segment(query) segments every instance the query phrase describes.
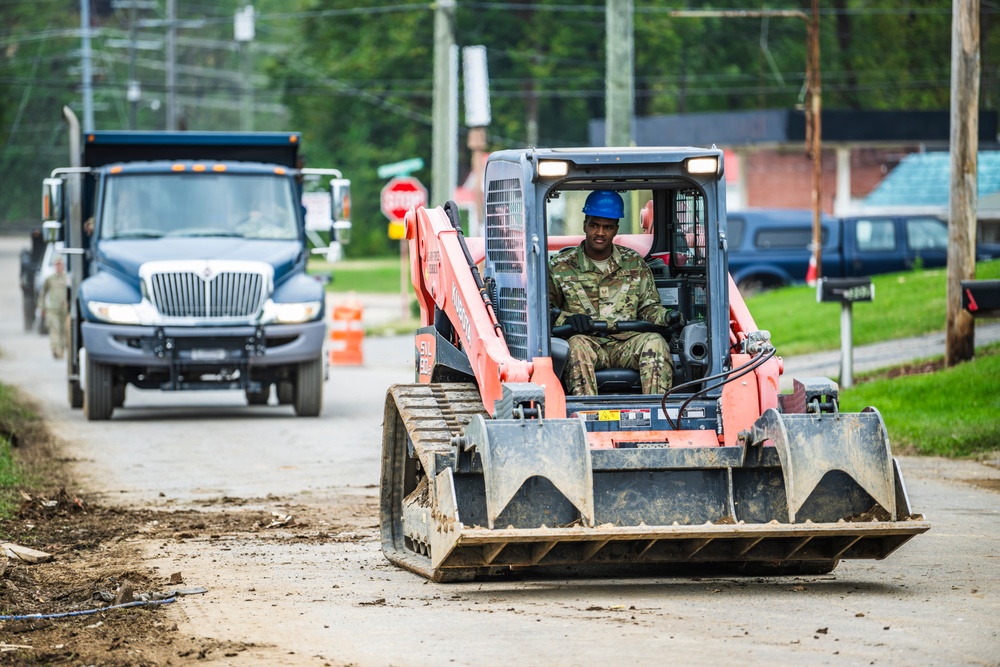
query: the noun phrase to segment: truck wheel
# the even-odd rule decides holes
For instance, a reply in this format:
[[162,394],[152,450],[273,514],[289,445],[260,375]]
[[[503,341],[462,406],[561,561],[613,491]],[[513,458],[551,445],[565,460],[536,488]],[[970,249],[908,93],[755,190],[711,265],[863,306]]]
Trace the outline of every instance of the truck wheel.
[[93,361],[88,355],[87,362],[87,374],[83,405],[84,415],[88,421],[102,421],[110,419],[114,406],[112,368],[108,365]]
[[267,384],[261,392],[252,392],[246,389],[245,394],[248,404],[252,406],[267,405],[270,393],[270,386]]
[[23,310],[24,332],[30,332],[34,329],[35,315],[35,307],[34,300],[25,295],[23,301]]
[[294,409],[297,416],[304,417],[315,417],[319,415],[322,407],[323,375],[323,358],[321,354],[316,359],[298,364],[294,395]]
[[[78,379],[68,379],[68,402],[71,409],[81,409],[83,406],[84,396]],[[67,377],[74,377],[74,355],[71,349],[66,349]]]
[[288,405],[293,403],[295,394],[295,385],[290,381],[281,381],[277,383],[277,397],[280,405]]
[[113,393],[113,407],[118,408],[123,406],[126,398],[126,389],[127,385],[123,383],[114,385],[112,393]]
[[84,401],[84,394],[81,389],[79,381],[75,380],[68,380],[68,403],[72,409],[79,409],[83,407]]

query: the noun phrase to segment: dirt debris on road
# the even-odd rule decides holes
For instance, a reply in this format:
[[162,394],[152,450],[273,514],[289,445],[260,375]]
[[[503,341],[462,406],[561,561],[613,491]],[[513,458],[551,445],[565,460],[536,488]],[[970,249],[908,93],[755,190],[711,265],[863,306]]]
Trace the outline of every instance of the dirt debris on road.
[[[277,540],[289,544],[355,540],[371,532],[367,511],[361,522],[345,525],[341,519],[331,521],[314,508],[285,504],[278,498],[252,499],[226,498],[204,503],[201,509],[140,509],[104,506],[91,501],[86,493],[76,493],[65,462],[58,457],[59,446],[37,423],[30,428],[18,428],[17,452],[23,465],[36,472],[43,470],[52,487],[21,494],[23,500],[14,517],[0,520],[0,540],[51,554],[50,561],[34,563],[0,554],[0,615],[11,619],[0,621],[0,665],[71,664],[122,666],[184,664],[220,658],[237,665],[241,653],[266,647],[257,644],[183,636],[173,618],[183,614],[184,596],[206,592],[196,581],[185,581],[183,571],[161,572],[145,564],[143,555],[152,540],[168,551],[171,545],[197,541],[215,549],[232,540]],[[179,609],[164,609],[163,600],[172,598]],[[131,603],[141,606],[114,609],[110,606]],[[281,509],[268,511],[260,509],[263,504]]]

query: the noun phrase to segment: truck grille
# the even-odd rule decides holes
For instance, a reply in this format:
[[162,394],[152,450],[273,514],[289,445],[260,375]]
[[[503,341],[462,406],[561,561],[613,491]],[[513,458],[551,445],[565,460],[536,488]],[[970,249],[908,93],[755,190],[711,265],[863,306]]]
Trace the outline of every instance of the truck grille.
[[185,317],[217,319],[247,318],[256,314],[263,305],[267,283],[266,276],[258,272],[234,271],[223,271],[206,278],[193,271],[157,272],[149,276],[148,281],[151,302],[164,317]]

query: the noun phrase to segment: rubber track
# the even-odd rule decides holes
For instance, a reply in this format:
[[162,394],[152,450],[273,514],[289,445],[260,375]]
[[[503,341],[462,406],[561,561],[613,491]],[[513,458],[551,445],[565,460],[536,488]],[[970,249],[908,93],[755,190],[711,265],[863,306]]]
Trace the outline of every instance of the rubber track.
[[452,447],[452,438],[461,434],[467,424],[477,414],[487,414],[476,386],[470,383],[395,385],[391,390],[397,409],[422,465],[427,469],[434,454],[450,452]]

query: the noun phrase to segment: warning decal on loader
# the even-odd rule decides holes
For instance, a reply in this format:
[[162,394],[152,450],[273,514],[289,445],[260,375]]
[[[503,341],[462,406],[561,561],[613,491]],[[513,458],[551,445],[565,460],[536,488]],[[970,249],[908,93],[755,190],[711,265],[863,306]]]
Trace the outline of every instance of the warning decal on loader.
[[637,409],[633,410],[621,410],[619,422],[621,428],[649,428],[651,424],[651,411],[648,409]]
[[647,409],[628,409],[624,410],[580,411],[573,416],[581,416],[585,421],[592,422],[596,421],[603,422],[618,422],[619,429],[626,429],[649,428],[651,425],[651,410]]

